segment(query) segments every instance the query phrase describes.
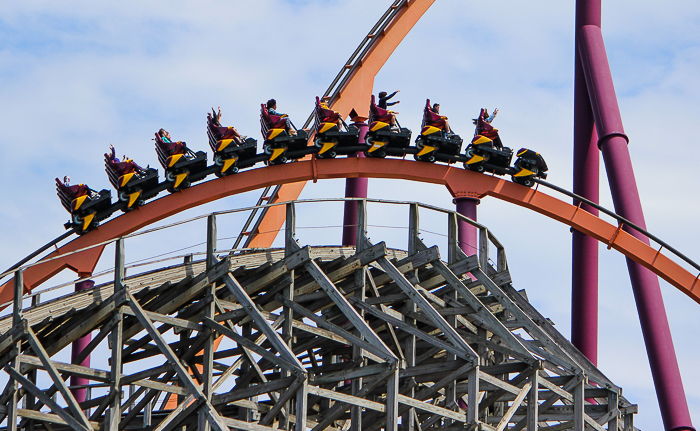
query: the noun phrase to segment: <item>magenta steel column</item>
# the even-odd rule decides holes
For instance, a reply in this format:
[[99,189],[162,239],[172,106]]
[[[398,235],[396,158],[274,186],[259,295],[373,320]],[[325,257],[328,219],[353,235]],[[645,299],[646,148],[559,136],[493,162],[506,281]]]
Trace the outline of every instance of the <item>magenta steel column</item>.
[[[91,335],[89,334],[80,338],[73,342],[72,349],[71,363],[83,366],[90,367],[90,356],[87,356],[81,363],[76,364],[75,360],[77,357],[89,343],[91,340]],[[71,389],[71,391],[78,404],[86,401],[87,390],[84,388]],[[95,283],[93,280],[85,280],[75,284],[75,291],[77,292],[88,289],[93,287]],[[89,380],[82,377],[71,376],[71,386],[80,386],[89,384]],[[86,275],[80,274],[81,278],[83,278],[91,274]]]
[[[628,147],[628,140],[624,132],[600,27],[588,24],[579,30],[580,39],[579,50],[586,79],[597,130],[600,137],[599,146],[602,152],[616,212],[646,230],[644,218]],[[656,391],[665,429],[670,431],[693,430],[684,390],[657,276],[628,258],[627,263]],[[628,232],[649,245],[649,239],[631,228],[624,227]]]
[[[478,232],[477,228],[463,221],[459,220],[458,223],[458,243],[460,248],[466,255],[470,256],[476,254],[478,251]],[[474,221],[477,221],[477,206],[480,202],[479,199],[467,197],[455,198],[453,202],[456,204],[456,212],[467,217]]]
[[[597,364],[598,322],[598,241],[574,229],[572,236],[572,291],[571,314],[571,341],[593,364]],[[599,153],[593,115],[580,57],[576,51],[575,60],[574,104],[574,142],[573,191],[578,195],[586,198],[595,203],[599,203]],[[578,29],[586,25],[601,25],[601,0],[576,0],[576,44],[580,43]],[[582,203],[581,208],[595,215],[599,214],[598,209]]]
[[[352,246],[356,246],[357,230],[357,202],[345,202],[344,207],[343,233],[342,240],[342,245]],[[368,178],[347,178],[346,185],[345,197],[360,198],[367,198],[368,182]],[[365,144],[365,136],[369,127],[365,122],[358,122],[353,124],[360,129],[359,139],[359,143]],[[347,157],[364,157],[364,153],[357,153]]]

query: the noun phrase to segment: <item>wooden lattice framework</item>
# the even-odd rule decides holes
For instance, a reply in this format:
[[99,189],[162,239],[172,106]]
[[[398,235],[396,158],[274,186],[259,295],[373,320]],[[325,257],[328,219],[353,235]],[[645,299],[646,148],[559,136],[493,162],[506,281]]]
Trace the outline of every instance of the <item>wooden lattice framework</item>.
[[[461,429],[632,430],[636,407],[621,396],[621,391],[565,339],[512,285],[504,249],[486,228],[467,220],[479,229],[479,253],[468,257],[456,244],[461,215],[448,211],[448,258],[443,262],[437,247],[426,247],[419,237],[419,204],[410,204],[408,251],[388,249],[384,243],[372,244],[366,236],[366,201],[359,200],[358,247],[301,247],[295,238],[295,203],[286,203],[285,249],[216,256],[216,215],[209,216],[206,259],[125,278],[123,238],[116,242],[115,281],[23,310],[16,300],[12,315],[0,322],[0,364],[9,381],[0,397],[0,415],[8,430],[62,429],[243,430],[394,430]],[[108,339],[110,371],[58,362],[53,357],[80,337],[90,333],[95,336],[75,362],[79,363]],[[77,403],[67,382],[68,376],[88,377],[95,394],[100,387],[105,394]],[[139,372],[123,372],[128,363],[140,363]],[[234,348],[215,348],[224,337]],[[493,265],[489,257],[489,247],[498,250]],[[22,286],[22,271],[15,273],[16,286]]]

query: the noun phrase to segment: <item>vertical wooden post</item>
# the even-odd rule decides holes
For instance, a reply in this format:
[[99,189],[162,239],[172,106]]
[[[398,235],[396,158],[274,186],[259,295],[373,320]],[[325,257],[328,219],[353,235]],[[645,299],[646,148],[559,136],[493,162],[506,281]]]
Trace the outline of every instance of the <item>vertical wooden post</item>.
[[[355,296],[359,301],[364,302],[366,298],[366,278],[365,273],[366,269],[363,267],[355,271],[355,285],[359,287],[355,292]],[[351,406],[351,422],[350,431],[362,431],[362,408],[358,406]],[[364,358],[362,350],[359,346],[355,345],[353,347],[353,361],[357,364],[364,365]],[[352,395],[356,395],[362,390],[363,379],[360,377],[352,379],[351,384],[351,391]],[[353,334],[363,339],[364,339],[359,330],[355,330]],[[360,310],[359,313],[364,319],[364,310]]]
[[483,271],[488,274],[487,270],[489,257],[489,249],[488,230],[485,228],[480,228],[479,231],[479,262]]
[[584,381],[582,378],[576,385],[573,389],[574,401],[574,431],[584,431],[585,427],[584,416]]
[[211,269],[217,262],[216,255],[215,256],[216,249],[217,235],[216,216],[213,214],[209,214],[207,221],[207,238],[206,261],[206,266],[207,270]]
[[399,362],[395,361],[389,365],[394,367],[393,373],[388,377],[387,382],[386,411],[386,422],[385,431],[398,431],[398,403],[399,381]]
[[[22,311],[22,300],[24,291],[23,272],[21,269],[15,270],[14,281],[13,319],[13,324],[15,327],[21,324],[23,318]],[[11,383],[11,398],[9,402],[8,423],[8,429],[12,431],[17,431],[17,421],[18,417],[17,413],[19,400],[18,395],[18,382],[12,378]],[[17,342],[14,351],[15,356],[12,361],[12,365],[15,370],[20,371],[21,367],[20,357],[21,353],[21,342]]]
[[417,247],[419,235],[419,209],[418,205],[414,203],[409,205],[409,225],[408,248],[408,254],[411,255],[415,254],[417,251]]
[[365,242],[367,231],[367,202],[365,198],[361,200],[357,201],[357,236],[356,247],[357,253],[365,249]]
[[[206,340],[204,346],[202,371],[203,381],[202,391],[207,402],[211,402],[213,389],[212,388],[213,357],[214,355],[214,332],[208,327],[205,333]],[[208,216],[207,225],[207,252],[206,256],[207,270],[210,270],[217,262],[215,253],[216,249],[217,234],[216,215],[212,214]],[[214,319],[214,312],[216,291],[215,284],[207,286],[205,299],[206,303],[203,312],[203,318]],[[206,412],[200,408],[198,415],[199,424],[198,431],[210,431],[211,427],[208,421]]]
[[529,392],[527,402],[527,431],[536,431],[538,428],[538,413],[539,373],[539,369],[536,369],[530,379],[532,385]]
[[[611,412],[618,408],[618,393],[610,391],[608,394],[608,411]],[[608,428],[606,429],[613,431],[617,431],[619,427],[619,413],[613,416],[608,422]]]
[[468,403],[467,410],[467,416],[466,418],[468,427],[469,426],[477,425],[479,408],[479,364],[475,363],[473,368],[468,372],[468,390],[467,399]]
[[307,406],[308,392],[308,380],[305,379],[297,391],[296,398],[296,418],[295,431],[306,431]]
[[[295,252],[298,248],[295,231],[296,223],[296,218],[295,205],[293,202],[286,204],[285,237],[285,256],[289,256]],[[285,343],[291,348],[293,344],[293,310],[289,307],[285,305],[283,309],[284,320],[282,328],[282,337]],[[291,403],[287,402],[284,407],[282,416],[279,423],[280,429],[290,429],[289,422],[289,418]],[[291,301],[294,301],[294,269],[290,273],[290,284],[284,288],[283,295]],[[287,370],[282,370],[283,377],[288,377],[292,374]],[[297,417],[297,430],[301,420]],[[305,426],[305,420],[301,423]],[[297,392],[297,397],[299,396],[299,392]]]
[[458,231],[458,222],[457,218],[456,213],[452,212],[448,214],[448,263],[453,263],[457,260],[459,244]]
[[[409,369],[416,366],[416,336],[410,334],[406,337],[405,346],[405,352],[404,356],[406,361],[406,367]],[[416,416],[416,412],[415,408],[410,408],[403,416],[402,420],[403,430],[406,431],[415,431]],[[414,301],[408,300],[406,305],[408,310],[413,313],[417,313],[417,307]],[[415,327],[417,321],[406,316],[405,320],[407,324]],[[406,396],[413,398],[415,395],[415,388],[411,388]]]
[[118,431],[121,418],[121,398],[122,350],[123,312],[120,304],[125,296],[124,276],[125,278],[124,255],[124,246],[123,239],[119,238],[115,243],[114,297],[117,302],[116,314],[118,320],[110,335],[111,339],[111,380],[110,393],[112,397],[109,408],[108,422],[104,428],[109,431]]

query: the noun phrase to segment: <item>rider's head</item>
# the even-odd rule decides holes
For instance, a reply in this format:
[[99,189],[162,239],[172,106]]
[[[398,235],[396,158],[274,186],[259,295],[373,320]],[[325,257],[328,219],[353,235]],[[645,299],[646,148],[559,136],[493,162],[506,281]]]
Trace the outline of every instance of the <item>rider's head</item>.
[[64,176],[63,181],[64,184],[67,185],[70,183],[70,177],[68,176]]
[[382,91],[378,93],[379,98],[383,98],[387,96],[388,93],[384,91]]
[[165,137],[167,132],[162,128],[158,131],[159,136],[161,137]]
[[439,113],[439,109],[440,105],[441,104],[435,103],[433,105],[433,110],[435,113]]
[[269,99],[266,104],[267,109],[275,109],[276,107],[276,100],[274,99]]

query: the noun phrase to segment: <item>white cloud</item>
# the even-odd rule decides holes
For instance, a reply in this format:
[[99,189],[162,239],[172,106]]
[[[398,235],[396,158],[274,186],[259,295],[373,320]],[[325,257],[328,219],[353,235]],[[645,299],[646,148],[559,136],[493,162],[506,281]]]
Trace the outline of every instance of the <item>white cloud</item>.
[[[343,2],[300,1],[88,2],[75,0],[61,3],[42,1],[0,3],[0,129],[0,179],[4,185],[0,218],[4,229],[0,259],[3,269],[60,233],[67,216],[54,194],[53,178],[67,174],[96,188],[108,187],[101,157],[110,142],[142,164],[157,164],[150,137],[162,126],[194,148],[208,150],[204,130],[206,110],[221,105],[225,120],[246,134],[258,137],[258,105],[273,96],[298,125],[311,111],[314,96],[322,92],[383,10],[374,0]],[[501,108],[497,123],[507,145],[532,147],[546,156],[552,182],[571,189],[574,2],[469,1],[445,0],[436,2],[398,48],[376,79],[376,89],[400,90],[400,122],[416,132],[425,98],[440,102],[454,129],[468,137],[471,133],[471,120],[482,106]],[[655,1],[604,2],[603,31],[649,229],[692,257],[700,236],[693,227],[698,210],[697,161],[700,157],[697,146],[700,87],[696,78],[700,63],[697,1],[677,1],[662,7]],[[527,289],[534,304],[567,335],[569,330],[570,238],[568,228],[506,204],[486,199],[479,208],[479,221],[489,226],[506,246],[517,287]],[[661,423],[623,258],[601,247],[601,367],[641,409],[635,424],[640,428],[659,429]],[[697,305],[662,282],[666,305],[693,418],[700,419],[700,392],[691,383],[699,379],[693,363],[700,350],[696,332]],[[423,201],[450,208],[450,195],[441,188],[411,183],[372,180],[369,187],[371,196]],[[340,181],[309,185],[303,196],[341,196],[344,190]],[[254,204],[255,192],[207,206],[206,210]],[[602,201],[612,207],[601,168]],[[313,237],[333,243],[340,238]]]

